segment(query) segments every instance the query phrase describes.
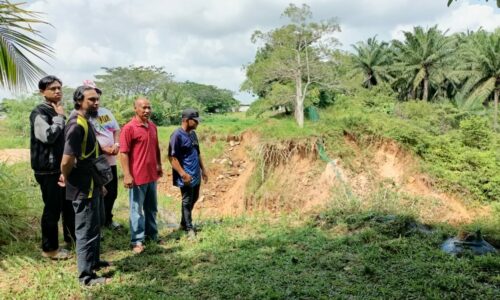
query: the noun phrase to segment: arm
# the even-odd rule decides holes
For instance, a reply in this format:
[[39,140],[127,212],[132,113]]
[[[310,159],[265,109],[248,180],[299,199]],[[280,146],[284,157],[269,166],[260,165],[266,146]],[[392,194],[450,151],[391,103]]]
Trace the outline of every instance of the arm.
[[75,164],[75,156],[71,155],[64,154],[62,158],[61,165],[61,172],[64,177],[64,178],[68,178],[69,175],[73,169]]
[[184,183],[188,184],[190,183],[192,178],[191,177],[189,174],[185,172],[177,158],[174,156],[169,156],[169,161],[173,169],[181,176]]
[[202,173],[202,177],[205,183],[208,181],[208,175],[204,166],[204,165],[201,155],[199,157],[200,166]]
[[34,134],[36,139],[43,143],[49,144],[53,144],[60,135],[64,133],[64,128],[65,120],[64,115],[59,115],[52,118],[53,124],[49,125],[46,119],[41,114],[36,114],[34,121]]
[[[157,162],[157,171],[159,176],[162,177],[163,175],[162,165],[161,158],[160,149],[158,141],[156,142]],[[158,132],[157,135],[158,137]]]
[[122,152],[120,156],[120,160],[122,168],[122,171],[124,175],[124,187],[127,188],[132,188],[133,184],[133,178],[130,171],[129,161],[129,157],[128,153],[124,152]]
[[130,130],[128,130],[128,127],[124,127],[124,129],[121,133],[119,139],[120,137],[120,151],[121,153],[120,158],[120,162],[122,167],[122,171],[124,176],[124,188],[132,188],[133,184],[133,177],[130,170],[130,164],[129,153],[130,149],[129,147],[131,140]]

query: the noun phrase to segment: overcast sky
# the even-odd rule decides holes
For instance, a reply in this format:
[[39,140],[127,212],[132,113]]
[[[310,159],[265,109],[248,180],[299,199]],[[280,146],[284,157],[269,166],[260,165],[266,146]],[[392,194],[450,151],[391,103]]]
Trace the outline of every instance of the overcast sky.
[[[337,17],[342,30],[337,36],[342,44],[341,48],[350,50],[351,44],[375,35],[381,40],[400,39],[402,30],[410,30],[414,25],[431,26],[437,23],[442,30],[449,29],[450,33],[469,29],[475,30],[481,27],[490,30],[500,26],[500,9],[496,8],[495,1],[473,0],[460,0],[447,7],[446,0],[356,0],[349,1],[331,0],[298,1],[284,0],[146,0],[32,0],[26,5],[28,9],[44,13],[43,18],[53,25],[39,28],[55,51],[55,58],[50,61],[51,65],[41,65],[46,72],[60,77],[65,85],[77,86],[85,79],[94,79],[94,75],[102,72],[101,67],[152,65],[161,66],[174,75],[177,81],[192,81],[205,84],[211,84],[237,92],[245,77],[242,66],[252,62],[257,47],[250,42],[251,34],[256,30],[266,31],[281,26],[287,20],[279,16],[289,3],[310,5],[315,21]],[[236,94],[236,98],[246,102],[252,101],[250,95]],[[6,91],[1,90],[0,97],[8,95]]]

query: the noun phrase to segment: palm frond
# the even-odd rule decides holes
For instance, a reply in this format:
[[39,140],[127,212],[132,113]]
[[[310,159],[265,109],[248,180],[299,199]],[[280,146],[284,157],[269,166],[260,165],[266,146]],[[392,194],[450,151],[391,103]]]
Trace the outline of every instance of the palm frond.
[[52,57],[53,50],[49,45],[42,41],[43,39],[39,31],[34,29],[31,24],[49,24],[40,19],[38,13],[31,11],[25,10],[21,8],[22,3],[13,4],[8,1],[0,1],[0,85],[8,89],[16,91],[25,89],[33,85],[39,78],[45,74],[41,68],[28,56],[31,56],[47,63],[45,57]]

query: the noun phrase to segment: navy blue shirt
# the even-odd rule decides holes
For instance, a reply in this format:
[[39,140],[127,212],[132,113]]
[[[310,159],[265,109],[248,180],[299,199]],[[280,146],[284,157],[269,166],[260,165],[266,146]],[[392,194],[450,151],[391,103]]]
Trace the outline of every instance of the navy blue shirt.
[[[199,157],[200,153],[198,139],[196,134],[193,130],[189,133],[178,127],[171,135],[169,144],[168,155],[176,158],[179,162],[184,171],[192,177],[190,185],[193,186],[199,185],[201,181],[201,176],[200,161]],[[177,171],[173,170],[173,186],[183,187],[184,183],[180,175]]]

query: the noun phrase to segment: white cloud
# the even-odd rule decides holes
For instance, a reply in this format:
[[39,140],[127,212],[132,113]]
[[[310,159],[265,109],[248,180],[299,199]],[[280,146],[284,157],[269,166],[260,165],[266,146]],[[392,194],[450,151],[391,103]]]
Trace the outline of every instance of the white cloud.
[[443,15],[431,20],[417,24],[401,24],[396,26],[391,32],[391,38],[400,40],[404,39],[403,31],[412,31],[413,27],[417,25],[425,27],[430,27],[437,24],[439,29],[451,33],[461,32],[469,30],[477,30],[480,28],[490,31],[492,31],[500,26],[500,14],[498,13],[498,9],[491,6],[478,4],[470,4],[465,2],[459,4],[447,14]]
[[381,40],[387,40],[398,35],[401,30],[410,30],[415,25],[430,26],[439,23],[441,28],[450,28],[451,32],[468,29],[476,29],[481,26],[487,29],[498,28],[500,15],[492,2],[476,1],[472,5],[466,0],[455,3],[448,8],[444,0],[361,0],[353,1],[331,0],[241,0],[237,1],[217,0],[151,0],[145,1],[118,0],[30,0],[27,8],[45,13],[43,17],[54,26],[37,26],[55,51],[55,59],[49,61],[51,65],[43,68],[48,72],[60,76],[67,85],[76,86],[84,79],[92,79],[94,74],[102,73],[101,67],[110,67],[134,65],[157,65],[174,74],[176,80],[183,81],[187,80],[214,85],[236,91],[246,77],[241,67],[254,59],[256,48],[250,41],[251,34],[258,29],[264,31],[279,27],[287,21],[280,15],[290,2],[300,6],[304,1],[310,6],[316,21],[337,17],[343,30],[336,35],[342,44],[342,48],[350,50],[350,45],[375,35]]

